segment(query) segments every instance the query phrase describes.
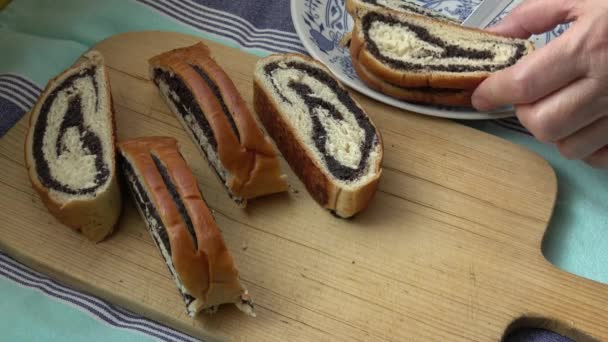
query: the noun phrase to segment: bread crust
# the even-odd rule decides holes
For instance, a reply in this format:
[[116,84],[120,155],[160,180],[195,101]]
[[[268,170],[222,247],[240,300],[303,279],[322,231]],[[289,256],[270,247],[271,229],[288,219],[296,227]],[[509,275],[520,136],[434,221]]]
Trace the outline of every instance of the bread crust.
[[[173,73],[179,76],[184,82],[205,114],[217,142],[218,154],[221,163],[229,172],[231,177],[226,180],[226,185],[234,195],[245,200],[270,194],[287,191],[288,187],[285,178],[282,174],[278,157],[269,139],[264,135],[232,81],[217,63],[211,57],[208,49],[202,42],[194,45],[169,51],[153,57],[149,61],[151,78],[156,67]],[[238,131],[239,138],[235,133],[229,121],[226,117],[219,101],[209,86],[200,77],[190,64],[195,65],[202,69],[217,86],[223,97],[226,106],[232,115]]]
[[[212,215],[203,198],[194,175],[180,153],[175,139],[168,137],[143,137],[120,142],[119,147],[122,154],[133,167],[157,211],[167,231],[171,250],[171,258],[180,279],[189,294],[199,301],[196,305],[196,311],[225,303],[238,303],[246,292],[239,280],[238,272]],[[156,156],[166,168],[169,176],[177,191],[192,222],[196,237],[196,246],[191,235],[151,156]]]
[[[348,190],[335,183],[316,159],[309,154],[304,143],[300,141],[294,132],[294,128],[285,120],[280,112],[279,106],[274,97],[265,90],[262,82],[256,73],[254,80],[254,107],[257,114],[267,131],[274,141],[293,171],[303,183],[310,194],[317,203],[340,217],[347,218],[351,217],[363,210],[368,206],[376,191],[382,172],[381,166],[383,158],[383,144],[380,132],[376,129],[381,156],[375,166],[377,172],[375,177],[357,189]],[[280,56],[293,56],[301,58],[324,70],[331,75],[330,71],[320,63],[309,57],[297,54],[284,54]],[[280,55],[272,55],[267,58],[275,57]],[[340,87],[344,88],[339,81]]]
[[429,104],[455,106],[471,106],[471,101],[472,91],[455,89],[454,90],[444,89],[438,89],[435,91],[429,88],[405,88],[396,86],[382,80],[373,74],[363,66],[354,58],[352,58],[353,67],[361,80],[371,88],[387,95],[404,101]]
[[98,63],[98,67],[103,65],[103,58],[99,52],[92,50],[85,54],[83,58],[75,63],[69,68],[49,81],[30,113],[30,117],[24,152],[26,167],[33,187],[51,214],[60,222],[76,231],[81,233],[92,242],[101,242],[113,232],[120,216],[122,209],[122,199],[116,169],[115,149],[116,142],[114,110],[107,70],[103,67],[107,87],[110,113],[112,124],[112,139],[111,139],[113,167],[110,171],[110,176],[107,189],[94,198],[74,200],[63,203],[54,198],[49,190],[40,181],[35,167],[36,163],[32,154],[34,129],[43,102],[54,88],[55,84],[75,69],[81,68],[87,63]]
[[[456,89],[474,89],[491,74],[491,72],[481,71],[462,73],[456,73],[435,71],[429,72],[412,72],[394,69],[377,59],[368,49],[363,37],[361,18],[371,11],[358,11],[360,16],[356,18],[351,41],[351,55],[355,56],[361,65],[379,78],[389,83],[402,87],[426,87]],[[392,11],[380,10],[375,10],[374,12],[401,18],[413,18],[431,25],[439,21],[430,18],[406,13],[397,13]],[[477,32],[482,32],[487,35],[502,36],[478,29],[465,27],[450,22],[440,21],[441,25],[448,26],[452,26],[456,29]],[[527,46],[527,53],[530,53],[534,48],[530,41],[521,40]]]
[[[384,8],[365,3],[359,0],[346,0],[345,5],[346,11],[354,18],[361,15],[361,12],[367,11],[382,10],[389,11],[397,13],[402,13],[402,11],[395,10],[388,8]],[[439,16],[443,17],[434,17],[434,19],[443,21],[447,22],[451,22],[458,25],[461,23],[456,20],[442,15],[441,13],[429,10],[431,12],[435,12]],[[426,16],[422,14],[408,12],[414,15]]]

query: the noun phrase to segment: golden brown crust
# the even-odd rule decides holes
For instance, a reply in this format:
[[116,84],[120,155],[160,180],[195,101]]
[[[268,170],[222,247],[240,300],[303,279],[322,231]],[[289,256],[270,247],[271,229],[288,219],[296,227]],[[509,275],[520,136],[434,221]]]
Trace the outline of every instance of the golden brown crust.
[[[362,15],[366,11],[370,11],[381,10],[399,13],[405,12],[401,10],[396,10],[389,8],[382,8],[381,6],[368,4],[363,2],[360,0],[346,0],[345,5],[346,11],[354,18]],[[432,19],[453,23],[460,26],[460,22],[456,20],[446,16],[439,17],[437,16]],[[426,16],[428,15],[411,12],[407,12],[412,15]],[[438,12],[435,14],[441,16],[442,14]],[[435,12],[435,11],[428,9],[429,12]]]
[[[146,137],[120,142],[119,147],[121,152],[133,167],[157,211],[167,231],[172,253],[171,257],[177,273],[188,293],[201,302],[197,309],[205,308],[225,303],[236,303],[246,291],[241,284],[232,258],[218,229],[214,219],[201,194],[195,177],[187,164],[179,152],[176,139],[167,137]],[[166,185],[151,156],[157,157],[166,168],[169,176],[176,189],[193,224],[198,248],[196,248],[185,222],[168,190]]]
[[359,63],[354,57],[352,61],[354,68],[361,80],[371,88],[392,97],[409,102],[423,103],[440,105],[457,106],[471,106],[471,101],[472,91],[455,89],[454,90],[438,89],[434,91],[429,88],[408,88],[398,87],[382,80],[373,74]]
[[[279,106],[275,99],[267,92],[256,74],[254,80],[254,108],[261,121],[294,172],[301,180],[310,194],[317,203],[341,217],[346,218],[353,216],[366,208],[374,195],[382,172],[381,167],[383,157],[379,158],[376,167],[377,175],[367,183],[356,189],[350,190],[343,189],[340,185],[332,181],[323,168],[307,151],[303,142],[299,141],[290,124],[284,120],[279,112]],[[294,56],[305,60],[324,70],[331,75],[330,71],[324,66],[312,58],[303,55],[290,53],[281,55],[287,57]],[[383,145],[380,132],[376,129],[381,154],[383,154]],[[279,55],[272,55],[267,58],[272,58]],[[340,82],[335,80],[342,86]]]
[[351,0],[346,0],[345,5],[346,11],[354,18],[357,14],[358,9],[359,11],[359,7],[355,1]]
[[[492,73],[483,71],[471,72],[464,74],[441,72],[411,72],[394,69],[375,58],[367,48],[363,38],[361,18],[369,11],[359,11],[360,16],[355,21],[351,42],[351,55],[356,57],[360,64],[380,79],[392,84],[402,87],[426,87],[456,89],[474,89]],[[414,17],[431,25],[438,22],[434,19],[405,13],[396,13],[391,11],[375,10],[374,12],[380,13],[397,17],[408,18]],[[498,35],[475,28],[463,27],[454,23],[440,21],[441,25],[457,27],[460,30],[466,30],[478,32],[482,32],[488,35]],[[532,44],[528,41],[524,41],[528,51],[534,50]]]
[[316,163],[314,159],[308,154],[293,132],[288,124],[281,117],[277,110],[278,106],[274,102],[261,87],[258,81],[254,79],[254,108],[266,130],[275,142],[281,153],[292,169],[304,184],[306,188],[313,198],[321,205],[326,208],[331,209],[330,197],[336,197],[332,194],[335,190],[327,176]]
[[[54,199],[47,188],[39,181],[35,166],[35,161],[32,154],[34,127],[43,101],[54,88],[56,82],[74,69],[80,67],[85,63],[98,62],[97,60],[102,58],[100,54],[93,50],[86,54],[69,68],[49,81],[30,113],[29,125],[24,150],[26,166],[33,187],[51,214],[60,222],[76,231],[81,233],[92,242],[100,242],[109,236],[114,230],[122,210],[122,199],[116,171],[116,165],[114,161],[114,167],[110,172],[111,176],[107,190],[94,198],[86,200],[72,200],[66,203],[61,203]],[[114,156],[115,144],[115,121],[108,74],[104,67],[105,78],[109,96],[109,108],[113,127],[111,144]]]
[[[217,142],[219,159],[232,177],[225,182],[227,186],[233,194],[246,200],[257,197],[287,190],[287,184],[281,172],[278,158],[271,143],[258,126],[247,106],[232,81],[217,63],[210,57],[208,48],[202,42],[195,45],[166,52],[150,59],[151,73],[155,67],[170,71],[179,76],[186,84],[203,110],[211,127]],[[239,138],[235,133],[218,99],[207,84],[189,64],[199,66],[217,86],[227,107],[232,115],[238,131]]]

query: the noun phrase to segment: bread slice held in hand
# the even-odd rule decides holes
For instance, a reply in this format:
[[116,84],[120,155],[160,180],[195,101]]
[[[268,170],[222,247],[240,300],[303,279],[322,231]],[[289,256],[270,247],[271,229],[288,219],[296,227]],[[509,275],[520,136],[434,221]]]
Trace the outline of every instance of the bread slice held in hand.
[[121,168],[139,211],[146,224],[147,228],[167,266],[185,303],[188,315],[193,316],[202,311],[214,312],[220,304],[232,303],[247,314],[254,315],[252,302],[246,290],[241,284],[231,256],[217,227],[214,219],[199,189],[196,179],[180,153],[175,139],[167,137],[145,137],[119,142]]
[[266,129],[293,170],[302,181],[313,198],[322,206],[330,210],[340,217],[351,217],[365,208],[375,193],[382,171],[383,148],[381,136],[368,116],[363,109],[334,77],[326,67],[310,58],[294,54],[272,55],[257,62],[254,73],[254,107]]
[[479,30],[411,14],[385,11],[363,11],[356,18],[350,46],[352,56],[364,67],[381,80],[400,87],[421,87],[467,89],[473,89],[493,72],[509,67],[533,50],[532,44],[527,40],[508,38]]
[[25,161],[33,187],[49,210],[60,222],[80,232],[92,241],[99,242],[112,233],[121,212],[122,202],[116,173],[114,120],[110,87],[102,55],[94,50],[84,55],[83,59],[50,81],[31,111],[30,124],[25,143]]
[[353,17],[357,16],[359,11],[380,10],[387,10],[415,14],[459,24],[458,21],[440,12],[417,5],[411,0],[346,0],[346,9]]
[[232,81],[217,63],[211,57],[208,49],[204,44],[200,43],[195,45],[166,52],[150,59],[150,76],[157,85],[163,98],[223,183],[232,199],[242,206],[250,199],[288,190],[286,180],[280,169],[279,159],[269,139],[264,135]]

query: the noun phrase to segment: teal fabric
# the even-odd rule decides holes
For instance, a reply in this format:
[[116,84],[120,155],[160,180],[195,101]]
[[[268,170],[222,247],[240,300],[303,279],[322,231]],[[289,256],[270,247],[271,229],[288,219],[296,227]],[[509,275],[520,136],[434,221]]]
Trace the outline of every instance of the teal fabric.
[[[193,34],[232,46],[236,44],[219,36],[201,32],[134,1],[111,0],[97,1],[67,0],[44,1],[28,0],[14,0],[0,15],[0,73],[14,73],[24,75],[43,88],[48,80],[69,65],[88,48],[104,38],[121,32],[145,30],[165,30]],[[606,171],[592,170],[582,163],[563,160],[554,147],[541,144],[529,137],[497,126],[489,122],[476,122],[467,124],[522,145],[546,158],[556,170],[559,183],[559,195],[555,213],[543,249],[548,259],[562,269],[601,282],[608,283],[608,176]],[[108,341],[147,341],[151,338],[138,333],[122,329],[116,329],[71,305],[0,277],[0,340],[13,341],[67,341],[71,340]],[[267,53],[261,50],[247,50],[259,56]]]
[[45,295],[40,290],[23,287],[8,279],[0,277],[0,291],[2,298],[0,302],[0,340],[5,341],[92,341],[105,342],[109,341],[142,342],[156,341],[156,339],[142,333],[124,329],[109,329],[106,323],[60,300]]

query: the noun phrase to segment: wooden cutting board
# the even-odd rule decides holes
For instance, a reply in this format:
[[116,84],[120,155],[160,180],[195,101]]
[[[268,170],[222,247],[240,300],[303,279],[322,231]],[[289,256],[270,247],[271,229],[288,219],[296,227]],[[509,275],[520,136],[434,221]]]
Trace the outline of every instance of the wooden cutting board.
[[[23,148],[27,117],[0,140],[0,248],[19,260],[74,287],[201,338],[244,341],[327,341],[331,340],[450,341],[498,341],[507,328],[521,325],[549,327],[582,340],[589,336],[608,341],[608,286],[561,272],[546,261],[541,252],[541,242],[551,216],[556,196],[556,176],[547,163],[536,155],[510,143],[453,122],[408,113],[380,104],[355,93],[382,133],[385,144],[384,174],[377,195],[367,210],[352,220],[337,219],[316,205],[286,164],[282,164],[295,191],[253,201],[245,211],[236,207],[159,96],[147,75],[147,59],[162,51],[195,43],[198,38],[174,33],[146,32],[118,35],[96,45],[105,56],[110,72],[119,139],[149,135],[168,135],[178,138],[183,154],[195,172],[246,284],[257,304],[257,318],[248,318],[231,306],[222,307],[218,314],[190,319],[185,314],[180,297],[129,196],[125,196],[124,212],[117,231],[108,241],[95,245],[57,223],[32,190],[24,165]],[[224,67],[250,105],[252,98],[252,70],[257,57],[207,41],[217,62]]]

